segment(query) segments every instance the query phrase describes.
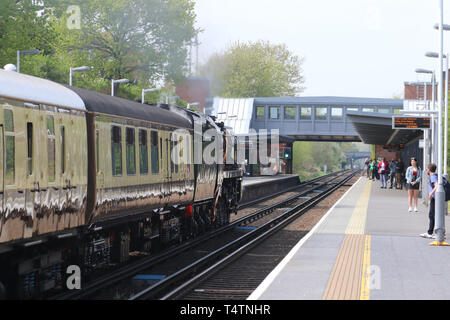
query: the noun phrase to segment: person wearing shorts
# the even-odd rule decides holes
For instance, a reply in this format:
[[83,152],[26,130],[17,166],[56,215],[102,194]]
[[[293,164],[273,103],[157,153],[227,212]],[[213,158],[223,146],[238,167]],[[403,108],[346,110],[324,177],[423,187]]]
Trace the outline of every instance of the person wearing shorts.
[[411,160],[411,165],[407,168],[406,175],[406,179],[408,191],[409,212],[412,212],[412,206],[414,203],[414,212],[418,212],[417,206],[418,200],[418,195],[420,187],[420,182],[422,177],[421,173],[421,169],[418,165],[417,159],[413,157]]

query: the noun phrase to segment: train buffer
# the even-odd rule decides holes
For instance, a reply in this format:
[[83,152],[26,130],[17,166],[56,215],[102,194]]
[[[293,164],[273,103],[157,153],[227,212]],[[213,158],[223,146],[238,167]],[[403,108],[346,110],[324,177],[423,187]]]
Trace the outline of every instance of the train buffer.
[[[450,247],[429,245],[436,240],[419,237],[428,230],[428,209],[419,198],[418,212],[408,212],[407,190],[381,189],[379,180],[374,182],[362,176],[322,218],[319,222],[307,235],[302,238],[290,252],[249,297],[249,300],[414,300],[442,300],[450,299]],[[450,225],[450,217],[446,217],[446,227]]]

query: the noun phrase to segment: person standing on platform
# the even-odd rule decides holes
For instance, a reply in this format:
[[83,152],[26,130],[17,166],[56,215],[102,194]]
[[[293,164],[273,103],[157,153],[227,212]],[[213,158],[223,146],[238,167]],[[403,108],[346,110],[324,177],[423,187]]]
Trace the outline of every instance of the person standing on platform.
[[373,165],[374,163],[372,159],[370,159],[369,166],[369,179],[372,180],[373,180]]
[[380,176],[381,184],[381,188],[387,188],[387,178],[389,170],[389,165],[386,160],[386,158],[382,158],[378,165],[378,172]]
[[370,178],[369,175],[370,169],[370,165],[371,159],[367,158],[365,160],[365,164],[366,174],[368,178]]
[[421,169],[418,165],[417,160],[414,156],[411,160],[411,165],[407,169],[406,173],[406,177],[408,189],[408,194],[409,212],[413,211],[412,210],[412,205],[414,201],[414,212],[418,212],[417,206],[418,200],[418,195],[420,187],[420,183],[422,175],[421,174]]
[[396,184],[397,184],[396,188],[402,190],[403,188],[403,180],[404,164],[401,158],[397,161],[395,173],[396,175]]
[[392,160],[389,164],[389,169],[390,173],[389,177],[390,181],[390,189],[394,188],[393,187],[393,185],[397,186],[396,177],[396,162],[393,158]]
[[433,235],[435,223],[435,193],[438,186],[438,176],[436,172],[436,164],[430,162],[427,167],[427,173],[429,176],[429,199],[430,203],[429,210],[429,228],[427,232],[419,235],[422,237],[431,239],[435,237]]
[[378,162],[375,158],[372,163],[372,181],[375,181],[375,179],[379,179],[378,172]]

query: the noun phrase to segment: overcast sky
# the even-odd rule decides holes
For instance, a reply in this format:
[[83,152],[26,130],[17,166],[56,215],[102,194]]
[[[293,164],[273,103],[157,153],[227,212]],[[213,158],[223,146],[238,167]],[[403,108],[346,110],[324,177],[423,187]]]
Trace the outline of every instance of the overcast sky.
[[[422,75],[416,75],[414,71],[418,67],[438,70],[438,59],[424,57],[426,51],[439,51],[439,33],[432,27],[439,19],[439,0],[254,0],[196,0],[197,26],[205,30],[199,37],[200,42],[199,55],[200,62],[205,62],[212,53],[226,49],[230,44],[238,40],[243,41],[267,40],[275,44],[285,43],[294,54],[305,58],[303,68],[306,88],[301,96],[342,96],[391,98],[395,95],[403,95],[403,81],[423,81],[427,78]],[[444,23],[450,24],[450,0],[444,0]],[[450,49],[450,31],[444,32],[444,50]]]

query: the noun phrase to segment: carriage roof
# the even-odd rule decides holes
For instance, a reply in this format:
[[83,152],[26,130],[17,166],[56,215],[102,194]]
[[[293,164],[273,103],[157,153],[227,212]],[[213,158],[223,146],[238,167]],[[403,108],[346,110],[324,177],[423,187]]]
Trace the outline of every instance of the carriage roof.
[[21,100],[26,102],[71,108],[83,111],[86,110],[84,102],[76,93],[60,84],[52,81],[28,75],[6,70],[0,69],[0,96],[6,98]]

